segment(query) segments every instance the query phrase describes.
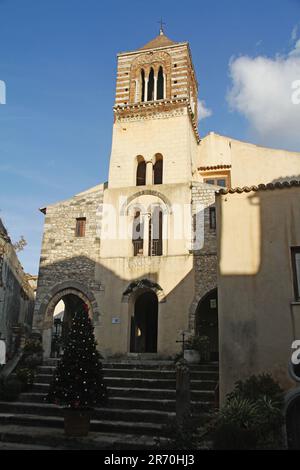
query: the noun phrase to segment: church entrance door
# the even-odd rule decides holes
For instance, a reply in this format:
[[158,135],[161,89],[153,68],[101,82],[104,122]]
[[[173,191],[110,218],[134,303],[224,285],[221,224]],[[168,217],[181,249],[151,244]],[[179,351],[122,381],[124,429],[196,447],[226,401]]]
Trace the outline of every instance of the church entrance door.
[[134,313],[131,319],[131,331],[130,352],[137,353],[156,353],[157,351],[158,316],[158,300],[156,294],[151,291],[147,291],[140,294],[136,299],[134,307]]
[[218,321],[218,302],[217,289],[210,292],[201,299],[198,305],[196,315],[196,334],[201,336],[205,336],[209,337],[210,341],[210,359],[213,361],[219,361],[219,344]]

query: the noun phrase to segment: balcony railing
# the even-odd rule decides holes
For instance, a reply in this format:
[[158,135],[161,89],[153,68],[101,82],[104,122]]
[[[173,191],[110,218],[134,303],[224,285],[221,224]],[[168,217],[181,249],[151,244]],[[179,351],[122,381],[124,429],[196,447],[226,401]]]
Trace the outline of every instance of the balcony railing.
[[152,240],[151,247],[151,256],[162,256],[162,240]]
[[133,240],[133,246],[134,256],[142,256],[143,254],[143,246],[144,244],[142,239],[138,240]]

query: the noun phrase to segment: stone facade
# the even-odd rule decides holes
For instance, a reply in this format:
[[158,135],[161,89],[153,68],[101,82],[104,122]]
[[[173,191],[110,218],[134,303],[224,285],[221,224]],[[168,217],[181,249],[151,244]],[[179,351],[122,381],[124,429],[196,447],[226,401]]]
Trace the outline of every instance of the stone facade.
[[[178,340],[183,330],[193,334],[198,326],[197,318],[204,313],[200,308],[217,309],[217,299],[209,296],[216,293],[221,240],[216,238],[216,230],[223,221],[216,211],[215,193],[220,187],[205,182],[242,186],[257,184],[284,177],[289,178],[298,173],[300,154],[262,148],[211,133],[200,141],[197,126],[197,84],[188,43],[175,43],[161,34],[143,48],[118,55],[117,81],[112,144],[108,184],[100,185],[63,202],[49,206],[44,211],[46,216],[34,320],[35,327],[43,333],[46,355],[50,353],[52,319],[55,307],[62,298],[69,307],[85,302],[93,319],[98,346],[104,356],[121,356],[142,352],[155,353],[162,357],[172,357],[181,349]],[[149,91],[156,98],[160,67],[164,73],[164,98],[148,100],[144,88],[154,73],[154,91],[150,86]],[[137,344],[145,329],[155,336],[155,343],[150,341],[145,351],[139,351]],[[77,221],[84,220],[86,225],[84,236],[76,236]],[[153,236],[155,208],[159,208],[158,237]],[[229,336],[219,336],[220,348],[231,347]],[[239,260],[233,245],[227,255],[239,266]],[[159,182],[154,179],[158,154],[161,162]],[[137,223],[142,234],[136,241],[132,235]],[[138,169],[142,161],[144,171],[141,183]],[[152,309],[147,319],[145,313],[151,305]],[[225,311],[219,323],[224,325]]]
[[1,337],[5,338],[7,347],[8,357],[14,353],[14,342],[16,330],[20,327],[29,333],[32,325],[34,302],[34,290],[31,286],[29,280],[30,276],[25,274],[10,239],[4,226],[0,218],[0,329]]

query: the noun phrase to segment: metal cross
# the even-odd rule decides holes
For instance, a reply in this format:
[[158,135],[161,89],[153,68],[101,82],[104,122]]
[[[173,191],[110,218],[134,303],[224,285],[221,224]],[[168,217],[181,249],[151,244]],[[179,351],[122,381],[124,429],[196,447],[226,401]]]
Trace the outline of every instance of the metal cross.
[[184,354],[185,339],[185,335],[186,335],[184,331],[181,333],[182,339],[183,340],[177,340],[176,343],[181,343],[182,345],[182,353]]
[[162,17],[158,23],[160,24],[160,34],[164,34],[164,30],[163,26],[166,26],[166,23],[164,23]]

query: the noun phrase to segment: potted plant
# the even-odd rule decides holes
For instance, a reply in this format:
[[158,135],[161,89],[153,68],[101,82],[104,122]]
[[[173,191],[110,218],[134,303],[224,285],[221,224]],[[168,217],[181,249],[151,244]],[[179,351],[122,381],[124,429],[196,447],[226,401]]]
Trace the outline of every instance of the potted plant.
[[100,355],[96,348],[96,344],[91,321],[88,315],[88,308],[85,304],[81,309],[76,312],[72,324],[71,329],[68,336],[62,357],[55,371],[47,398],[49,402],[62,406],[65,410],[64,417],[65,433],[70,436],[83,436],[87,435],[89,431],[91,411],[96,405],[103,404],[106,400],[106,388],[103,380],[102,365],[100,359]]
[[197,363],[209,361],[210,351],[210,339],[206,336],[202,336],[196,335],[190,337],[185,346],[184,354],[184,358],[187,362],[192,363]]

